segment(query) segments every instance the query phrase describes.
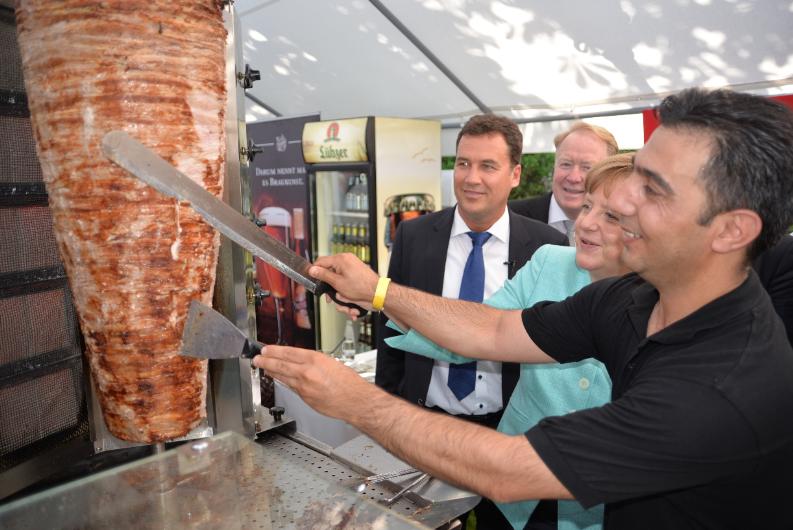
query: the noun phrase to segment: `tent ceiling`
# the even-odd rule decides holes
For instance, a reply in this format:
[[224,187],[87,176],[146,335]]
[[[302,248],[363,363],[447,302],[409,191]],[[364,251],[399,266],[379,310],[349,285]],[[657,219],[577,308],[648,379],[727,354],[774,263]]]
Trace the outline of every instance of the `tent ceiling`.
[[[369,115],[436,118],[453,124],[486,108],[523,120],[541,116],[646,107],[657,103],[665,93],[690,86],[728,86],[767,93],[793,92],[793,8],[792,0],[558,0],[554,2],[503,0],[238,0],[234,3],[240,20],[244,59],[263,76],[248,93],[281,115],[293,116],[320,111],[324,119]],[[258,120],[273,117],[265,109],[248,100],[247,119]]]

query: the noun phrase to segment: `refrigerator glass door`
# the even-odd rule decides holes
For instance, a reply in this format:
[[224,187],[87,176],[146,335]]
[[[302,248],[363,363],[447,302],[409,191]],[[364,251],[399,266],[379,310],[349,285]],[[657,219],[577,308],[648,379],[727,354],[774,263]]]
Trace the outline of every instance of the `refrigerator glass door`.
[[[363,261],[371,265],[373,229],[370,225],[370,207],[374,205],[369,193],[370,187],[368,181],[370,177],[367,172],[340,170],[338,171],[319,171],[315,173],[316,191],[316,256],[336,254],[345,252],[354,254]],[[320,347],[321,351],[342,357],[342,344],[350,340],[349,336],[345,338],[345,330],[346,316],[336,311],[333,305],[319,303]],[[372,348],[371,316],[353,323],[354,351],[364,351]],[[347,356],[353,354],[348,343],[344,349]]]

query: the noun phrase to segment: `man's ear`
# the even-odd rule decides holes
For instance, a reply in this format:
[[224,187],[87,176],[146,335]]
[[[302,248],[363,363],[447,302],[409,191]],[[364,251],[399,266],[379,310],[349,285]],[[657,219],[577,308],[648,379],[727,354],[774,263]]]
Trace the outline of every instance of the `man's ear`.
[[718,253],[727,253],[745,249],[758,237],[762,229],[762,220],[756,212],[746,209],[737,209],[719,214],[714,218],[712,226],[715,230],[715,236],[711,248]]
[[512,177],[511,180],[512,188],[516,187],[520,184],[522,168],[521,164],[517,164],[513,169]]

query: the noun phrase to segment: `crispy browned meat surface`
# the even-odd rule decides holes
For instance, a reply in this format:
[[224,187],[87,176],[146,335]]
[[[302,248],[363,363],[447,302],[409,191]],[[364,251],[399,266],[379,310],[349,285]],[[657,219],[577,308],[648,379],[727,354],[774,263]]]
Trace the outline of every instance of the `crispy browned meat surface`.
[[217,0],[18,0],[17,21],[26,85],[37,147],[50,200],[56,235],[67,270],[106,424],[115,436],[130,441],[151,443],[186,435],[205,415],[206,362],[179,357],[180,338],[189,302],[194,298],[211,305],[219,236],[186,205],[164,197],[104,158],[99,147],[102,136],[110,130],[125,130],[216,195],[221,194],[224,163],[225,37],[220,4]]

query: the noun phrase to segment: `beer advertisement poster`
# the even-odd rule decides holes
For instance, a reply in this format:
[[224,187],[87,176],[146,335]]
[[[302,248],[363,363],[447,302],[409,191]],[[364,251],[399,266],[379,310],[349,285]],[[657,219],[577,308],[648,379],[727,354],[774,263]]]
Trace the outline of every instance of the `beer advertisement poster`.
[[[311,261],[311,226],[308,177],[302,151],[301,136],[305,123],[319,121],[319,114],[251,123],[247,125],[247,136],[261,151],[254,158],[249,167],[249,178],[252,212],[262,230],[282,242],[307,259]],[[256,311],[258,339],[264,343],[292,345],[315,349],[312,295],[301,285],[292,281],[276,269],[255,258],[255,279],[259,288]]]

